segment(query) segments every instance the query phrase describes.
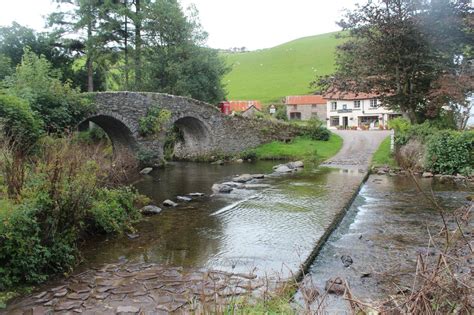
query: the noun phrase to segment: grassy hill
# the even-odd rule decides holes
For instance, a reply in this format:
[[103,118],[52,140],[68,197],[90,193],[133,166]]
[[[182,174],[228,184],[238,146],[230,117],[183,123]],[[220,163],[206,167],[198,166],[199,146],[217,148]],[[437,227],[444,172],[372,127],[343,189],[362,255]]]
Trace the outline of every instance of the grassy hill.
[[311,92],[309,85],[316,75],[332,73],[334,66],[334,56],[335,48],[343,40],[335,38],[336,33],[329,33],[298,39],[272,48],[250,52],[225,54],[226,59],[232,70],[224,79],[228,93],[228,99],[255,99],[267,104],[273,102],[279,102],[285,95],[306,94]]

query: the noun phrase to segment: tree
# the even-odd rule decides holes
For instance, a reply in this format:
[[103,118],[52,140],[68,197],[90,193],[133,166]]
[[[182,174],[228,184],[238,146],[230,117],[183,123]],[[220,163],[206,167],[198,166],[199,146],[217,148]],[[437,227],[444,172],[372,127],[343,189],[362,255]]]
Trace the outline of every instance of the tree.
[[53,68],[50,62],[43,56],[38,56],[26,47],[21,63],[16,67],[16,72],[5,80],[6,93],[10,94],[27,101],[33,111],[44,123],[44,130],[50,133],[61,133],[66,130],[74,128],[83,118],[89,110],[89,104],[85,102],[79,93],[79,90],[71,87],[69,83],[64,83],[60,80],[61,74],[58,70]]
[[[313,85],[325,89],[330,88],[360,92],[374,92],[379,94],[384,104],[388,107],[400,111],[414,123],[438,116],[443,105],[449,105],[455,98],[453,93],[442,93],[444,98],[434,97],[441,88],[441,78],[448,76],[458,81],[460,69],[473,58],[468,48],[473,41],[472,31],[467,24],[468,18],[473,14],[468,1],[462,0],[449,1],[437,0],[375,0],[359,7],[354,12],[348,12],[339,24],[346,32],[347,41],[337,48],[336,65],[336,73],[332,76],[318,77]],[[464,87],[462,98],[466,99],[470,87]]]
[[144,49],[146,56],[142,62],[146,63],[143,75],[143,90],[150,91],[156,91],[186,96],[212,103],[216,103],[224,99],[225,93],[221,80],[222,76],[229,70],[215,50],[203,47],[208,35],[202,29],[198,17],[198,13],[195,7],[190,7],[187,16],[183,11],[177,0],[159,0],[148,4],[145,17],[146,23],[143,29],[144,35],[147,39]]
[[112,8],[116,1],[102,0],[55,0],[58,4],[58,10],[48,16],[48,24],[59,37],[62,38],[62,46],[66,47],[71,50],[85,57],[85,66],[87,70],[87,91],[91,92],[95,90],[94,79],[95,74],[100,67],[104,65],[106,59],[110,57],[108,44],[116,39],[113,31],[116,27],[113,23],[113,19],[108,18],[108,13],[113,12]]

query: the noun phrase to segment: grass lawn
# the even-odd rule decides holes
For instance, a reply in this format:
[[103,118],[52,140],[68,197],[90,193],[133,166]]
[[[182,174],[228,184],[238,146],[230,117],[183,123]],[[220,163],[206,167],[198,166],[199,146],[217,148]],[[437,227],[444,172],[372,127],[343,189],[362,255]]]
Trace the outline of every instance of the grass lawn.
[[299,159],[312,161],[319,160],[317,161],[325,160],[335,155],[340,149],[342,145],[342,138],[335,134],[331,134],[329,141],[318,141],[303,137],[298,137],[289,143],[285,143],[276,141],[262,145],[253,150],[256,154],[258,159],[263,159],[267,160],[278,159],[296,160]]
[[392,156],[390,152],[390,136],[387,137],[387,138],[383,140],[376,152],[374,154],[372,160],[372,166],[388,166],[393,167],[397,166],[397,164],[395,160]]
[[272,48],[248,52],[223,54],[225,59],[231,70],[223,79],[228,95],[228,99],[258,100],[265,104],[280,102],[283,97],[290,95],[307,94],[311,93],[310,82],[318,75],[331,74],[334,70],[335,48],[344,41],[335,37],[336,33],[329,33],[320,35],[302,38]]

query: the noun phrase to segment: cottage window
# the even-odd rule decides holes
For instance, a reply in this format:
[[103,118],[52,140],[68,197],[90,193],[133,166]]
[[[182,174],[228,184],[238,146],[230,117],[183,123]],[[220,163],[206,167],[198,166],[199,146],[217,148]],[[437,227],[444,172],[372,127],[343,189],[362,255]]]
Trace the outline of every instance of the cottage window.
[[343,104],[343,110],[347,110],[347,104]]
[[354,103],[354,107],[355,109],[359,109],[361,106],[361,101],[359,100],[355,100]]
[[290,113],[290,120],[301,120],[301,113],[299,112],[294,112]]
[[332,102],[331,103],[331,111],[336,111],[337,109],[337,103],[338,102],[334,101]]
[[376,108],[378,106],[377,99],[371,99],[370,102],[370,107],[372,108]]
[[314,109],[312,110],[317,109],[317,105],[316,104],[312,104],[312,109]]
[[339,126],[339,116],[331,116],[330,119],[330,126],[334,127]]

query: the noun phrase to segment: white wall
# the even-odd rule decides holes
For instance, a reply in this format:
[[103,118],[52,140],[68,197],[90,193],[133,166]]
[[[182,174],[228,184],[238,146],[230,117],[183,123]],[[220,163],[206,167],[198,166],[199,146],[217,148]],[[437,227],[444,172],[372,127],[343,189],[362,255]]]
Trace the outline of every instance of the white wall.
[[[360,117],[365,116],[376,117],[380,123],[387,124],[388,118],[388,114],[397,114],[397,113],[381,106],[379,99],[377,103],[379,106],[374,108],[370,106],[370,99],[366,99],[360,100],[360,108],[355,108],[355,100],[340,100],[328,99],[327,102],[327,127],[331,129],[336,129],[336,126],[331,126],[331,117],[339,117],[339,125],[343,125],[343,117],[347,117],[348,121],[348,127],[358,127],[359,123]],[[337,102],[337,109],[333,111],[331,106],[332,102]],[[342,111],[347,110],[347,113]]]

